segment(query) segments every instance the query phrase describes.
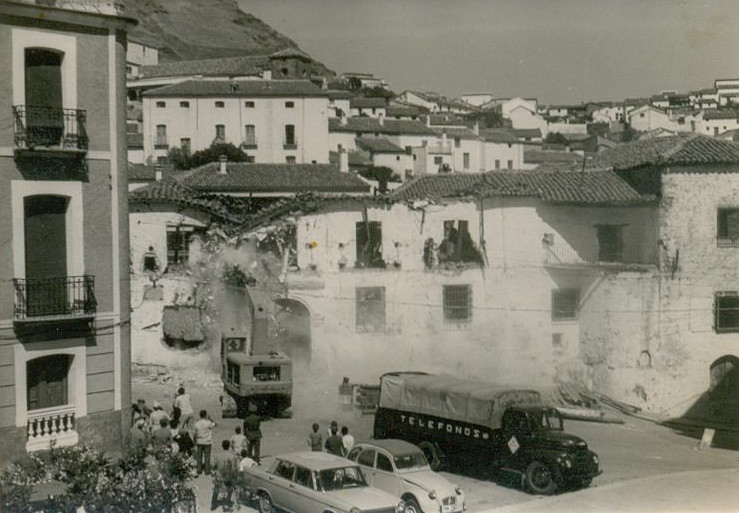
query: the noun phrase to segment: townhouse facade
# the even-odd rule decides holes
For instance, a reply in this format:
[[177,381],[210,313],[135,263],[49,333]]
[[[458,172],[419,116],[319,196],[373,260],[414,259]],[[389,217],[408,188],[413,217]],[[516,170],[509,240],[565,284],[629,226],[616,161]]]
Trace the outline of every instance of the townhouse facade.
[[509,384],[546,387],[558,382],[574,382],[663,416],[706,416],[716,421],[735,422],[738,379],[739,289],[739,146],[729,142],[688,135],[627,144],[602,153],[597,163],[607,171],[457,174],[420,177],[397,190],[390,201],[328,201],[319,212],[299,217],[295,223],[297,262],[287,273],[285,298],[310,317],[311,371],[324,376],[351,376],[352,381],[372,382],[383,372],[400,369],[441,372]]
[[126,31],[135,21],[124,17],[121,2],[70,1],[47,7],[31,1],[7,1],[0,3],[0,63],[2,67],[0,109],[6,121],[0,129],[0,240],[0,322],[0,462],[5,463],[26,452],[48,449],[52,442],[59,446],[87,443],[108,451],[121,451],[130,423],[130,355],[125,114]]
[[144,119],[143,136],[144,158],[164,163],[170,147],[178,147],[193,152],[210,147],[215,142],[232,143],[245,151],[252,162],[261,163],[322,164],[328,162],[329,143],[328,130],[329,105],[327,92],[307,80],[267,80],[221,81],[193,80],[143,92],[143,111]]

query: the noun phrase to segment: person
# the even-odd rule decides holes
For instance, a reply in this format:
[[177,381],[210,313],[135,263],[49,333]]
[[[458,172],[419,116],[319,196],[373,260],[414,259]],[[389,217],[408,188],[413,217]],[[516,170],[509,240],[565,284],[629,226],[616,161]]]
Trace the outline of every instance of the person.
[[342,426],[341,430],[342,438],[343,455],[347,456],[351,450],[355,442],[354,436],[350,434],[347,426]]
[[258,465],[260,462],[260,446],[262,435],[260,425],[263,419],[257,414],[255,405],[249,404],[248,413],[243,422],[243,429],[248,445],[248,454]]
[[167,417],[159,418],[159,425],[152,433],[152,442],[155,449],[160,449],[171,448],[173,438]]
[[138,408],[141,414],[148,420],[151,414],[152,410],[149,408],[144,399],[138,399],[137,402]]
[[206,410],[199,411],[199,420],[195,422],[194,426],[195,434],[195,444],[197,468],[197,474],[199,475],[204,472],[210,475],[210,467],[211,453],[213,438],[212,430],[216,425],[208,415]]
[[226,471],[230,468],[234,470],[238,468],[239,461],[237,456],[231,451],[231,444],[229,440],[223,440],[221,443],[222,451],[214,456],[214,468],[216,471],[214,481],[214,485],[211,497],[211,510],[215,510],[220,506],[225,506],[233,504],[233,488],[228,485],[223,479],[223,475],[218,473],[219,470]]
[[247,443],[246,438],[242,433],[242,428],[238,426],[234,428],[235,434],[231,437],[230,442],[231,450],[235,456],[239,456],[241,453],[241,451],[247,447]]
[[343,456],[343,445],[341,436],[338,435],[338,428],[332,428],[332,434],[326,440],[324,446],[327,452],[339,456]]
[[180,427],[179,422],[175,419],[171,419],[170,425],[173,435],[173,440],[177,445],[178,451],[189,457],[192,456],[192,452],[194,447],[194,443],[188,430]]
[[313,423],[312,427],[312,431],[309,435],[308,439],[308,443],[312,451],[317,452],[321,452],[323,447],[323,438],[319,431],[319,424]]
[[329,427],[327,430],[327,437],[330,437],[333,433],[334,431],[338,432],[339,428],[338,426],[338,422],[336,420],[332,420]]
[[240,453],[241,458],[239,462],[239,471],[243,471],[248,468],[252,468],[257,466],[257,463],[253,459],[249,457],[247,449],[242,449],[241,454]]
[[194,419],[194,410],[192,406],[190,395],[186,393],[184,387],[180,387],[174,402],[174,407],[179,409],[180,414],[179,421],[184,428],[189,428]]
[[149,246],[147,251],[143,255],[143,271],[151,273],[157,273],[160,269],[160,264],[158,256],[154,250],[153,246]]
[[161,423],[160,420],[164,419],[168,425],[169,421],[169,416],[162,408],[159,402],[155,401],[152,406],[153,410],[149,417],[149,421],[153,431],[158,429]]
[[129,432],[129,448],[132,456],[141,457],[145,457],[148,444],[148,437],[145,429],[146,421],[140,417],[131,428]]

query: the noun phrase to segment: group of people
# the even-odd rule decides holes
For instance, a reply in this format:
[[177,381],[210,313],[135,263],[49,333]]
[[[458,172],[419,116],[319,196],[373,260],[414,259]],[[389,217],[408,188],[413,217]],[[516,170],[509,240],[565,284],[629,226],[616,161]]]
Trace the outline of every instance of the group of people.
[[308,444],[312,451],[316,452],[325,451],[331,454],[346,457],[351,450],[355,442],[354,436],[350,434],[347,426],[342,426],[340,432],[337,421],[333,420],[326,433],[327,437],[324,443],[323,436],[320,432],[320,426],[316,422],[312,426],[312,431],[308,437]]

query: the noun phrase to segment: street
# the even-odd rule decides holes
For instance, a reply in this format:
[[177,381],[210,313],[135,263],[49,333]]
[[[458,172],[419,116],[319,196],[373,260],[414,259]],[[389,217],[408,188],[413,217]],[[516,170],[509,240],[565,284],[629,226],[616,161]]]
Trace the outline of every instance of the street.
[[[739,454],[734,451],[713,448],[705,451],[699,450],[697,441],[650,422],[623,415],[624,424],[607,424],[578,421],[565,421],[565,430],[583,438],[599,456],[603,473],[594,480],[590,489],[570,492],[550,498],[532,496],[521,490],[515,479],[500,478],[496,481],[486,476],[465,476],[443,472],[449,480],[462,486],[467,496],[469,511],[473,513],[504,507],[518,508],[509,511],[538,511],[540,507],[550,510],[550,504],[557,504],[560,511],[572,511],[576,505],[583,507],[585,498],[595,501],[587,511],[610,511],[618,508],[608,500],[620,500],[621,493],[607,490],[628,490],[630,486],[640,486],[648,491],[644,497],[650,497],[659,492],[669,498],[671,482],[663,477],[676,473],[691,472],[720,471],[713,474],[738,483],[736,471],[739,466]],[[369,439],[372,431],[373,416],[338,404],[338,383],[331,385],[312,381],[295,384],[292,418],[272,419],[263,423],[262,457],[287,452],[307,450],[307,438],[312,422],[318,422],[324,430],[333,419],[341,425],[347,425],[358,441]],[[192,397],[195,410],[206,409],[217,423],[214,447],[218,447],[221,440],[230,438],[235,427],[242,425],[238,419],[221,419],[218,398],[221,392],[220,381],[217,375],[199,369],[186,375],[191,379],[183,383]],[[175,378],[164,384],[148,381],[148,376],[137,375],[133,384],[134,399],[145,398],[149,404],[157,399],[168,409],[178,383]],[[690,496],[694,507],[704,504],[701,497],[706,496],[705,509],[709,511],[722,510],[711,499],[710,487],[706,488],[701,480],[682,479],[679,485],[684,494]],[[201,511],[210,509],[211,477],[202,476],[192,482],[198,489]],[[645,511],[652,511],[649,502],[638,502]],[[729,486],[722,489],[736,491],[739,487]],[[735,469],[725,475],[720,469]],[[662,504],[661,511],[673,510]],[[618,511],[641,511],[627,508]],[[723,480],[709,479],[714,484]]]

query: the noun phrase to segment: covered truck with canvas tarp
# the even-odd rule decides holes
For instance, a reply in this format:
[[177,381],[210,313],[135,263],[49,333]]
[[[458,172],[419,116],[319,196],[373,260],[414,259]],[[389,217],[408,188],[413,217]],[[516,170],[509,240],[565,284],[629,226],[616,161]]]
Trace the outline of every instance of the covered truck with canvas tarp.
[[489,383],[415,372],[393,372],[381,376],[379,403],[374,425],[374,438],[398,438],[417,444],[425,453],[433,469],[438,469],[448,462],[469,466],[470,462],[489,464],[497,468],[519,474],[525,487],[535,493],[547,494],[564,485],[587,486],[595,475],[600,474],[597,456],[589,450],[584,440],[564,432],[562,418],[554,408],[543,405],[539,391],[495,385]]

